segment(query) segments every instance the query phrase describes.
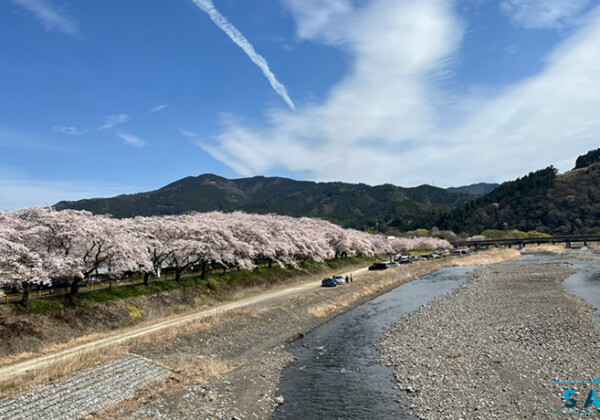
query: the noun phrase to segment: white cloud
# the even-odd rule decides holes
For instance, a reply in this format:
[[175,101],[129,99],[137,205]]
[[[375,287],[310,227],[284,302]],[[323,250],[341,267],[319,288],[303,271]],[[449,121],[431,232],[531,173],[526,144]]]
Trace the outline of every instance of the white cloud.
[[[331,19],[328,24],[342,28],[337,42],[354,58],[349,73],[333,87],[324,101],[299,108],[295,114],[274,110],[267,111],[265,124],[252,126],[231,116],[223,118],[221,131],[210,144],[200,145],[204,150],[242,175],[252,175],[280,169],[307,174],[313,179],[373,183],[391,182],[403,185],[416,185],[431,181],[446,186],[470,183],[478,180],[501,181],[553,164],[564,170],[572,167],[576,156],[597,146],[600,129],[600,48],[600,8],[589,14],[580,28],[548,57],[545,68],[537,75],[490,94],[455,96],[445,90],[443,80],[451,73],[453,60],[458,54],[465,26],[457,16],[452,3],[445,0],[374,0],[366,7]],[[326,26],[310,35],[315,41],[328,42]]]
[[128,134],[122,133],[117,133],[117,136],[123,140],[128,144],[132,146],[140,148],[145,146],[146,142],[140,138],[136,136]]
[[81,135],[86,133],[90,131],[86,129],[78,129],[77,127],[71,126],[66,126],[56,125],[51,129],[55,132],[63,134],[72,135]]
[[276,77],[270,69],[268,64],[265,58],[256,52],[254,48],[241,32],[228,21],[214,6],[211,0],[192,0],[196,6],[208,14],[212,21],[223,31],[228,35],[230,39],[244,51],[254,64],[260,68],[274,90],[286,103],[290,109],[294,110],[295,106],[288,94],[284,85],[278,81]]
[[347,0],[328,0],[326,3],[321,0],[284,0],[284,3],[294,16],[296,20],[297,31],[296,31],[298,38],[305,40],[317,40],[325,43],[334,45],[343,44],[345,40],[347,27],[347,21],[351,19],[353,9],[351,1]]
[[564,42],[548,57],[545,70],[535,76],[509,87],[500,95],[479,101],[465,117],[464,121],[447,134],[462,141],[462,151],[453,151],[447,157],[458,159],[469,150],[478,150],[477,158],[470,162],[468,173],[484,172],[493,166],[502,167],[511,177],[522,176],[524,172],[554,164],[563,170],[572,168],[576,156],[597,147],[600,130],[600,86],[598,82],[600,72],[600,8],[588,17],[586,25]]
[[198,134],[195,133],[189,130],[184,129],[182,128],[178,128],[178,130],[182,136],[183,136],[190,139],[196,139],[199,137]]
[[113,127],[122,124],[130,120],[129,116],[126,114],[113,114],[115,115],[111,115],[107,116],[104,124],[97,129],[101,131],[112,128]]
[[[231,118],[223,120],[223,131],[218,135],[216,144],[202,146],[210,153],[244,175],[263,173],[269,170],[283,167],[289,170],[309,172],[317,179],[337,179],[366,182],[392,181],[398,173],[400,157],[391,153],[391,148],[403,150],[402,142],[419,139],[434,128],[435,109],[428,99],[432,94],[431,86],[438,82],[440,71],[448,68],[449,59],[459,46],[463,31],[463,26],[451,9],[451,4],[443,0],[425,0],[417,2],[406,0],[382,0],[373,2],[369,7],[339,17],[343,20],[338,22],[333,15],[328,25],[342,27],[340,43],[344,44],[354,59],[350,73],[333,88],[323,103],[309,105],[292,114],[274,111],[269,112],[267,128],[251,129]],[[322,39],[321,33],[312,32],[314,39]],[[328,32],[327,25],[322,27],[322,31]]]
[[589,3],[589,0],[502,0],[500,7],[503,12],[510,18],[513,23],[529,29],[558,28],[571,25],[575,18],[577,18]]
[[79,31],[79,24],[71,17],[67,11],[58,8],[48,0],[13,0],[14,3],[24,8],[33,14],[43,25],[47,31],[55,31],[64,33],[70,35],[78,35]]
[[161,104],[154,107],[146,113],[149,115],[163,110],[169,106],[168,104]]

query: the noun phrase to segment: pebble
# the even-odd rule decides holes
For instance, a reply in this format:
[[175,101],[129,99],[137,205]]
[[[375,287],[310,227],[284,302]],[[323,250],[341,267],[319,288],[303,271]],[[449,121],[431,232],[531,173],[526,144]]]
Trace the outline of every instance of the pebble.
[[[399,387],[411,402],[412,414],[421,419],[496,419],[551,418],[550,412],[564,410],[562,394],[566,388],[550,384],[554,381],[576,381],[599,376],[600,334],[589,312],[584,310],[589,304],[562,291],[561,282],[575,270],[564,266],[515,262],[480,269],[452,294],[445,296],[414,312],[392,327],[383,340],[382,362],[394,366]],[[574,389],[587,395],[590,387],[583,385]]]

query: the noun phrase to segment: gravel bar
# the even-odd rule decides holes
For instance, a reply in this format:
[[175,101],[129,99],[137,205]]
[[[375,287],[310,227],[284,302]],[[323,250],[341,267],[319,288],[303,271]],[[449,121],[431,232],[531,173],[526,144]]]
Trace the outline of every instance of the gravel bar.
[[[382,357],[385,364],[395,367],[397,380],[403,395],[411,400],[411,413],[422,419],[521,419],[558,418],[551,412],[579,411],[598,412],[594,404],[583,410],[583,403],[593,385],[558,385],[551,382],[586,381],[600,377],[600,333],[591,316],[592,308],[582,300],[563,291],[560,283],[575,270],[560,263],[526,263],[520,262],[483,268],[471,274],[471,279],[453,293],[422,307],[392,327],[382,342]],[[577,390],[577,406],[571,410],[564,407],[563,393],[567,389]]]

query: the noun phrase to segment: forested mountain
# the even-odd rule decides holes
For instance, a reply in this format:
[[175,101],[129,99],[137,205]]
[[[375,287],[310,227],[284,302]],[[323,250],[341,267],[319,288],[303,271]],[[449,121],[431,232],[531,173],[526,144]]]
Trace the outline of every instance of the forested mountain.
[[462,207],[437,217],[433,216],[421,223],[425,225],[435,225],[443,229],[449,229],[459,232],[464,231],[474,235],[488,229],[512,230],[517,229],[524,231],[536,230],[540,232],[560,234],[577,233],[596,233],[600,231],[600,164],[593,164],[558,176],[556,169],[551,166],[545,169],[534,172],[516,180],[504,183],[490,193],[467,203]]
[[192,211],[202,212],[216,210],[228,211],[241,210],[254,213],[275,213],[283,215],[320,217],[346,227],[361,229],[385,229],[392,220],[398,220],[394,227],[404,230],[418,227],[415,222],[421,219],[423,214],[440,214],[462,205],[475,197],[472,193],[454,192],[426,185],[413,188],[404,188],[388,184],[377,186],[336,182],[320,183],[276,177],[255,177],[230,180],[216,175],[207,174],[196,177],[187,177],[154,191],[108,198],[92,199],[69,202],[60,202],[53,206],[57,209],[73,209],[88,210],[96,214],[110,214],[119,218],[143,215],[181,214]]
[[97,214],[111,214],[118,218],[140,215],[180,214],[193,211],[203,212],[215,210],[229,211],[240,210],[252,213],[275,213],[283,215],[316,217],[325,219],[343,226],[361,229],[376,229],[393,234],[418,228],[434,228],[477,234],[487,229],[537,231],[547,233],[600,233],[600,148],[578,157],[575,170],[559,175],[553,166],[529,174],[521,178],[501,184],[475,184],[463,187],[445,189],[424,185],[413,188],[403,188],[389,184],[374,186],[338,182],[320,183],[275,177],[256,177],[231,180],[211,174],[185,178],[155,191],[103,199],[95,199],[57,203],[55,209],[85,209]]
[[487,194],[492,191],[499,186],[499,184],[493,183],[479,183],[473,184],[467,186],[457,187],[452,187],[445,189],[449,192],[456,193],[464,193],[476,196],[479,196]]

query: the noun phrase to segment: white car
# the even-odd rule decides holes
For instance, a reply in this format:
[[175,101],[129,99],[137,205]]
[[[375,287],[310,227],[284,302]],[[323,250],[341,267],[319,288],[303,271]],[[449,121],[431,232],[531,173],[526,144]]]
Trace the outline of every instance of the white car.
[[341,275],[336,275],[332,277],[335,282],[339,285],[346,284],[345,278]]

